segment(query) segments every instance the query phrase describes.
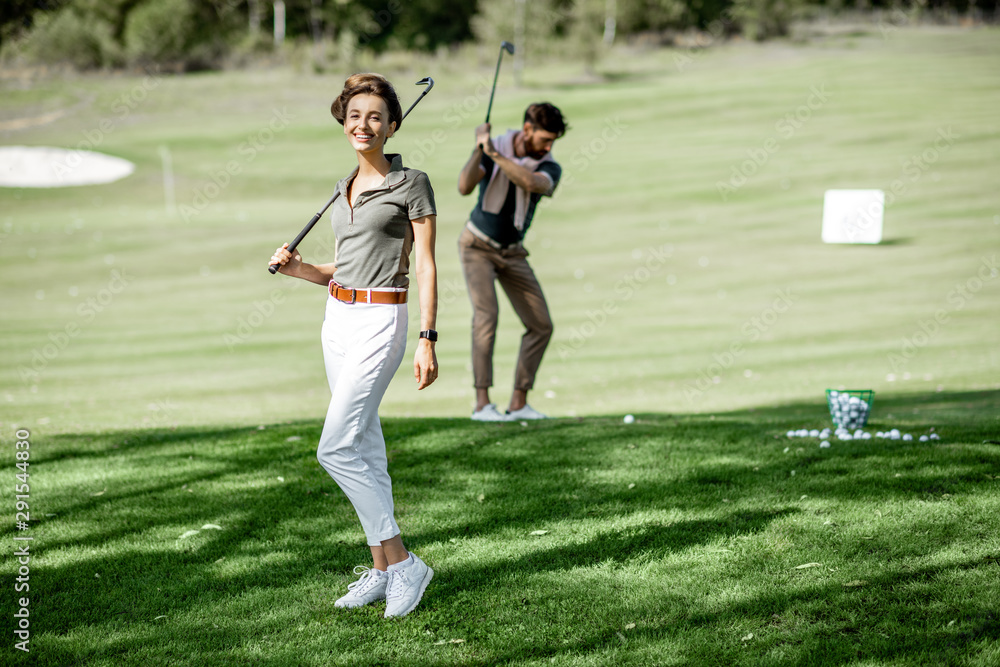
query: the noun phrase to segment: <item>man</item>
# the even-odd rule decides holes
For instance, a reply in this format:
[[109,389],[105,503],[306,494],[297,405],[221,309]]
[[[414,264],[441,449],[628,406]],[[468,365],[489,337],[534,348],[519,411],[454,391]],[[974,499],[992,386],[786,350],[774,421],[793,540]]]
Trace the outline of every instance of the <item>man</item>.
[[[553,331],[553,327],[542,290],[526,258],[528,254],[522,243],[541,196],[552,196],[561,176],[561,168],[550,155],[554,142],[565,134],[567,127],[559,109],[547,102],[532,104],[526,109],[522,128],[491,139],[489,122],[476,127],[476,147],[459,175],[458,188],[461,195],[468,195],[479,185],[478,199],[459,241],[459,251],[473,309],[472,352],[476,406],[471,418],[478,421],[502,421],[546,418],[527,403],[527,393],[533,386],[536,373]],[[526,329],[522,338],[515,374],[514,389],[506,413],[501,413],[488,396],[493,379],[492,360],[498,315],[495,281],[499,282]]]

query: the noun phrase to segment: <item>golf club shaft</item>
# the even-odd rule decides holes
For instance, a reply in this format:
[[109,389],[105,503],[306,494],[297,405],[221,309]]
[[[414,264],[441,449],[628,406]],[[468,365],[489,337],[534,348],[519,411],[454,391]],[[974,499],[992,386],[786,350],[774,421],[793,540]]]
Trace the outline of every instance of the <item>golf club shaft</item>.
[[490,115],[496,87],[500,69],[502,57],[504,50],[501,46],[498,56],[494,79],[485,120],[485,123],[489,123]]
[[[287,249],[289,253],[294,253],[298,245],[321,218],[326,211],[332,204],[338,195],[334,194],[318,213],[311,219],[292,242],[288,245]],[[407,110],[403,115],[400,121],[400,125],[406,117],[429,92],[434,87],[434,80],[430,77],[426,77],[417,83],[419,84],[427,84],[427,87],[417,99]],[[277,273],[280,267],[278,264],[271,264],[268,268],[269,272],[273,275]]]
[[[513,54],[514,52],[514,45],[506,41],[502,41],[500,46],[496,68],[485,120],[486,125],[489,123],[492,106],[493,101],[503,55],[504,51]],[[485,145],[481,144],[480,148],[485,151]]]
[[[290,253],[294,253],[298,245],[321,218],[328,208],[331,206],[337,195],[335,194],[309,222],[300,232],[294,240],[289,244],[287,249]],[[277,264],[271,264],[268,269],[271,274],[276,274],[281,266]]]

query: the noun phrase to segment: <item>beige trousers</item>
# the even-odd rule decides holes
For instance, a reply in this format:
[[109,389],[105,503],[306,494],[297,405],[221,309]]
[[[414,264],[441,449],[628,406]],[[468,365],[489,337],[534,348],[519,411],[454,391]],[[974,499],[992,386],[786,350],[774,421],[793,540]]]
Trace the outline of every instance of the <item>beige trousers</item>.
[[459,238],[459,253],[473,310],[472,331],[472,357],[475,388],[490,388],[493,383],[493,354],[499,309],[495,285],[498,280],[526,330],[522,338],[516,367],[514,389],[527,391],[533,387],[535,376],[553,332],[553,326],[542,290],[527,260],[528,253],[521,244],[499,250],[478,238],[466,227]]

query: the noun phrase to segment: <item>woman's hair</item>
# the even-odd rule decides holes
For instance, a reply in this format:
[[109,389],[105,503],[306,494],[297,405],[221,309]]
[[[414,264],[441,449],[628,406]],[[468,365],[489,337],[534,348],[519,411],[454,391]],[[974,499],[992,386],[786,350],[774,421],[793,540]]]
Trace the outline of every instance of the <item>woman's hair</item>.
[[558,138],[563,136],[568,128],[560,110],[550,103],[545,102],[531,104],[527,108],[524,115],[524,121],[529,122],[534,126],[548,132],[556,134]]
[[395,130],[399,129],[402,122],[402,110],[395,90],[386,78],[378,74],[372,73],[359,73],[351,76],[346,80],[342,92],[333,102],[331,106],[331,114],[343,126],[345,122],[348,104],[353,97],[360,94],[369,94],[377,96],[384,100],[387,106],[389,114],[388,123],[396,122]]

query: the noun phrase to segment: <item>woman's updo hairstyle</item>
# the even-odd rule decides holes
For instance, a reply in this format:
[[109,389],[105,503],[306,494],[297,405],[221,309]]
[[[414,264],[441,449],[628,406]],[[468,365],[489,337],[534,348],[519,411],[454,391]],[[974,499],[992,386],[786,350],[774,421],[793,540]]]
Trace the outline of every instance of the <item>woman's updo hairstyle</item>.
[[359,73],[349,77],[346,81],[342,92],[333,102],[331,106],[331,114],[343,126],[345,122],[348,104],[353,97],[360,94],[369,94],[377,96],[384,100],[387,106],[389,114],[388,123],[396,122],[395,129],[399,129],[402,122],[402,110],[395,90],[386,78],[378,74],[372,73]]

